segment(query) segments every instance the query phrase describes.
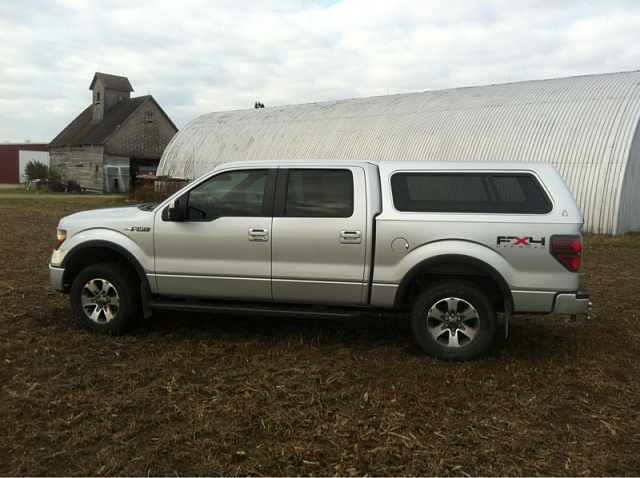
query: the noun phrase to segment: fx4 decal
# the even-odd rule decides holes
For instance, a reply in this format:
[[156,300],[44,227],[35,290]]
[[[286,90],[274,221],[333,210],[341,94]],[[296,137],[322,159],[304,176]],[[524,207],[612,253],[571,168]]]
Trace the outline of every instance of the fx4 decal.
[[496,247],[510,247],[508,248],[517,247],[537,248],[539,247],[543,248],[546,244],[546,238],[542,237],[538,239],[530,236],[521,237],[513,236],[497,236]]

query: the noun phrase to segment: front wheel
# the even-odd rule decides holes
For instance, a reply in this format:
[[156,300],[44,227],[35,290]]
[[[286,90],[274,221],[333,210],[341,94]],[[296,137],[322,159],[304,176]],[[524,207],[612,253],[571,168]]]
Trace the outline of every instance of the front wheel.
[[98,333],[117,334],[132,326],[140,315],[141,304],[139,283],[134,275],[128,268],[121,264],[109,263],[90,265],[81,271],[76,277],[71,286],[70,295],[71,306],[77,321],[88,330]]
[[461,281],[452,281],[434,285],[423,292],[415,301],[411,314],[411,324],[414,337],[422,349],[434,357],[446,360],[459,361],[473,360],[486,352],[493,343],[497,322],[496,314],[492,304],[486,294],[472,283]]

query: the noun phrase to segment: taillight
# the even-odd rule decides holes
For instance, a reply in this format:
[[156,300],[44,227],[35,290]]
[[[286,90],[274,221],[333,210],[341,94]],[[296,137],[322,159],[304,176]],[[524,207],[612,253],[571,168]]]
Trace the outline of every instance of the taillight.
[[581,264],[582,242],[581,236],[551,236],[551,255],[566,268],[573,272],[578,272]]

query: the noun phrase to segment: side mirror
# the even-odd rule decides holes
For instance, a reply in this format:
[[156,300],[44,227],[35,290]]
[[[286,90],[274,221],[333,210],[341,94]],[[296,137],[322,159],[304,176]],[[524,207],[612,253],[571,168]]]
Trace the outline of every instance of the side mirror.
[[171,222],[184,222],[184,217],[183,212],[180,206],[179,200],[171,201],[167,209],[167,220]]

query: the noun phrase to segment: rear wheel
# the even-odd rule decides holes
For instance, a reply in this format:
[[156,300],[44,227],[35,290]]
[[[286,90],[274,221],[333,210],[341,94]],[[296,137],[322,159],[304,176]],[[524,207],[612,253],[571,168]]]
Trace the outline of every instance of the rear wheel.
[[81,271],[74,280],[70,292],[70,299],[73,312],[77,321],[90,331],[98,333],[117,334],[132,326],[140,316],[141,310],[140,287],[136,277],[128,268],[120,264],[104,263],[89,266]]
[[414,337],[422,349],[437,358],[456,361],[472,360],[485,353],[493,343],[497,322],[496,314],[492,305],[486,294],[473,284],[462,281],[452,281],[438,284],[426,289],[415,301],[411,314],[411,324]]

